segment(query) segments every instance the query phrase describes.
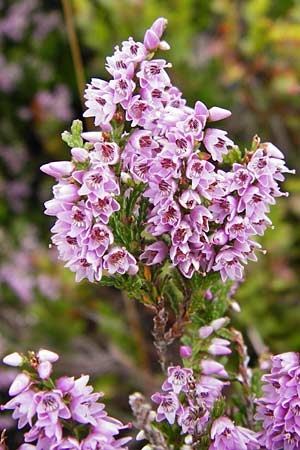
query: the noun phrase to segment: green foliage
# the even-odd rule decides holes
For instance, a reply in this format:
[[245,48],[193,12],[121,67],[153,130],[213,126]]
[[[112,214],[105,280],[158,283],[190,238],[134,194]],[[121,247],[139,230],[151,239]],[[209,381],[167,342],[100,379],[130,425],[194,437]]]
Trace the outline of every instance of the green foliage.
[[71,127],[71,133],[67,131],[64,131],[61,136],[63,141],[66,142],[69,147],[82,147],[83,145],[83,139],[81,138],[81,134],[83,130],[83,126],[81,121],[79,120],[74,120]]
[[[192,288],[193,288],[191,309],[193,312],[190,318],[197,327],[203,326],[213,320],[223,316],[227,310],[230,303],[229,296],[229,292],[232,284],[231,280],[224,283],[221,281],[219,273],[210,273],[204,277],[199,274],[195,274],[191,280]],[[205,293],[209,288],[214,298],[210,301],[205,299]]]

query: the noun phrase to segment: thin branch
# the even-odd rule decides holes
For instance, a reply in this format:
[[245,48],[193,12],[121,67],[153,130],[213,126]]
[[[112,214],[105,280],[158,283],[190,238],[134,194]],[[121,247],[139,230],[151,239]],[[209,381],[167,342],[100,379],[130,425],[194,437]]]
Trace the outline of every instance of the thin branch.
[[139,317],[134,300],[128,298],[127,294],[124,292],[122,292],[122,298],[125,306],[128,322],[132,336],[135,342],[138,354],[138,358],[143,370],[148,373],[150,373],[150,367],[148,347],[142,330],[140,317]]

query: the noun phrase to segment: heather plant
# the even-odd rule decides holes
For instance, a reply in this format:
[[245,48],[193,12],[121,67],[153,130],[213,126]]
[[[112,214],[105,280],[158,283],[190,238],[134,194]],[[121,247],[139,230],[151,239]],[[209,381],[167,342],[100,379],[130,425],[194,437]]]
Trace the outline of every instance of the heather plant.
[[[84,131],[80,121],[74,121],[70,132],[64,132],[62,137],[71,149],[71,161],[58,161],[43,165],[41,170],[57,179],[52,199],[46,202],[46,214],[57,218],[52,230],[52,241],[65,265],[74,273],[77,283],[83,279],[120,289],[130,301],[139,300],[153,313],[153,331],[154,343],[165,379],[161,386],[151,397],[152,405],[139,393],[132,394],[130,402],[139,432],[138,439],[147,439],[146,449],[287,449],[298,448],[300,438],[297,421],[299,396],[296,385],[299,357],[293,353],[261,358],[259,368],[250,368],[247,350],[240,332],[230,325],[229,308],[236,310],[240,307],[231,298],[244,277],[244,267],[249,260],[256,261],[256,253],[265,251],[255,239],[273,225],[268,214],[277,197],[287,196],[279,189],[285,173],[294,173],[286,167],[283,154],[276,146],[255,136],[249,148],[240,148],[227,136],[227,132],[210,124],[230,117],[230,110],[215,106],[209,108],[200,100],[190,107],[177,87],[172,84],[169,73],[171,65],[156,53],[169,50],[169,44],[161,39],[168,21],[159,17],[146,32],[142,43],[129,38],[106,61],[106,68],[111,77],[109,81],[93,78],[85,90],[86,109],[83,117],[94,118],[95,131]],[[13,398],[2,409],[14,409],[14,418],[19,418],[19,429],[28,424],[31,429],[24,435],[25,443],[21,448],[59,448],[102,449],[123,448],[129,440],[116,437],[123,425],[107,416],[98,400],[100,394],[92,394],[86,377],[60,379],[54,384],[49,381],[53,363],[59,355],[41,350],[27,356],[16,353],[7,356],[3,362],[26,369],[12,383],[9,393]],[[272,374],[262,377],[271,387],[264,387],[266,395],[261,397],[261,371],[270,369]],[[180,339],[182,345],[171,353],[168,349]]]

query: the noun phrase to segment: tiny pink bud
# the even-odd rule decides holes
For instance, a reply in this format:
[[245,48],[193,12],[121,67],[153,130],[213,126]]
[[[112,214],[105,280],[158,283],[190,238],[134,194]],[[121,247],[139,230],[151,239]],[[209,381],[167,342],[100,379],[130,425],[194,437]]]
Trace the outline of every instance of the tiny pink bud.
[[40,378],[44,380],[49,378],[51,374],[52,370],[52,366],[51,362],[47,361],[42,361],[38,366],[38,373]]
[[225,318],[220,318],[218,319],[217,319],[211,322],[211,324],[212,328],[216,331],[223,327],[223,326],[227,321],[227,319]]
[[158,49],[162,51],[166,51],[170,50],[171,47],[170,46],[168,43],[169,42],[167,42],[163,40],[164,41],[160,41],[158,48]]
[[180,356],[183,358],[190,358],[192,355],[192,348],[189,346],[181,346],[180,349]]
[[232,309],[234,311],[238,313],[242,312],[241,311],[241,309],[239,303],[235,301],[234,301],[232,302],[231,302],[230,306]]
[[64,393],[68,392],[73,388],[75,383],[74,378],[75,377],[71,377],[63,376],[56,381],[56,385],[58,389],[59,389]]
[[216,245],[224,245],[226,244],[228,240],[228,236],[225,232],[224,230],[220,229],[213,234],[212,238],[212,242]]
[[95,143],[99,142],[103,142],[103,137],[102,132],[94,131],[90,131],[92,132],[85,132],[81,133],[81,137],[89,142]]
[[210,289],[207,289],[207,290],[204,295],[205,300],[210,301],[213,299],[213,295]]
[[204,326],[200,328],[198,332],[200,338],[205,339],[210,336],[213,332],[214,330],[212,326]]
[[14,352],[4,357],[2,361],[3,361],[4,364],[15,367],[20,366],[23,364],[23,358],[20,353]]
[[212,355],[217,356],[227,355],[231,353],[231,350],[227,347],[223,347],[225,346],[215,344],[211,344],[208,348],[208,352]]
[[153,50],[157,48],[160,42],[160,40],[156,33],[152,30],[150,29],[146,31],[144,38],[144,44],[147,50]]
[[214,374],[225,377],[228,377],[228,374],[223,365],[220,363],[211,359],[205,359],[201,361],[200,366],[202,370],[203,374],[208,375]]
[[222,120],[231,116],[232,113],[229,110],[213,106],[215,107],[210,108],[209,111],[209,121],[217,121]]
[[225,339],[218,338],[214,338],[212,341],[211,345],[208,348],[208,352],[211,354],[215,356],[227,355],[232,353],[231,350],[227,347],[230,345],[230,341],[229,341]]
[[37,354],[38,358],[38,359],[40,363],[46,361],[52,362],[52,363],[57,361],[59,359],[59,355],[57,353],[44,349],[40,349]]
[[74,159],[79,162],[85,162],[89,157],[89,152],[86,150],[85,149],[76,147],[77,148],[72,148],[71,153]]
[[162,17],[160,17],[154,21],[150,28],[158,37],[160,39],[168,23],[167,19]]
[[9,389],[9,395],[12,396],[18,395],[20,393],[26,389],[30,383],[31,380],[30,379],[29,375],[28,375],[24,373],[21,373],[17,375],[15,379],[12,383]]
[[74,168],[73,163],[69,161],[55,161],[57,162],[52,162],[47,164],[41,165],[40,170],[48,175],[53,177],[56,178],[61,178],[61,177],[70,175]]

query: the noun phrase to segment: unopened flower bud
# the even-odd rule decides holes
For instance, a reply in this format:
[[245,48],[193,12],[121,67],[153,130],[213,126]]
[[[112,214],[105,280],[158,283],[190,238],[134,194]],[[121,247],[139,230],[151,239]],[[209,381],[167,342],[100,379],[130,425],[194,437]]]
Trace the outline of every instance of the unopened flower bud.
[[227,355],[232,353],[231,350],[227,347],[230,345],[230,341],[223,339],[218,338],[214,338],[212,341],[211,345],[208,347],[208,351],[211,355],[218,356]]
[[129,181],[130,180],[132,179],[130,175],[129,174],[125,172],[121,172],[121,179],[122,183],[127,184]]
[[203,374],[208,375],[214,374],[219,376],[228,377],[228,374],[224,368],[224,366],[220,363],[211,359],[205,359],[201,361],[200,366],[202,370]]
[[228,236],[225,232],[225,231],[221,229],[217,231],[216,231],[213,236],[212,238],[212,242],[217,245],[224,245],[226,244],[228,240]]
[[85,162],[89,157],[89,152],[83,148],[75,147],[76,148],[72,148],[71,153],[74,159],[79,162]]
[[210,301],[213,299],[213,295],[210,289],[207,289],[204,295],[205,300]]
[[213,107],[209,109],[209,121],[217,121],[222,120],[231,116],[232,113],[229,110],[218,107]]
[[234,311],[238,313],[242,311],[241,310],[239,303],[235,301],[231,302],[230,306],[232,309]]
[[227,318],[222,317],[222,318],[217,319],[211,322],[211,324],[212,328],[216,331],[223,327],[223,325],[227,322]]
[[26,389],[30,383],[30,376],[24,373],[21,373],[17,375],[15,379],[12,383],[9,390],[9,395],[11,396],[15,396],[17,395]]
[[200,338],[205,339],[210,336],[213,332],[214,330],[212,326],[204,326],[200,328],[198,332]]
[[16,352],[14,352],[4,357],[2,361],[3,361],[4,364],[15,367],[20,366],[23,364],[24,360],[21,354]]
[[157,48],[160,42],[160,40],[156,33],[152,30],[150,29],[146,31],[144,38],[144,44],[147,50],[153,50]]
[[59,359],[59,355],[57,353],[44,349],[40,349],[37,354],[39,362],[49,361],[50,362],[55,362]]
[[102,142],[103,142],[103,137],[102,132],[95,131],[91,131],[89,132],[85,132],[81,133],[81,137],[89,142],[93,143]]
[[170,50],[170,44],[169,46],[168,42],[164,41],[160,41],[158,48],[158,49],[162,51],[166,51]]
[[186,444],[190,445],[191,444],[193,443],[193,437],[191,435],[187,435],[184,440]]
[[56,382],[56,385],[58,389],[59,389],[64,393],[66,393],[70,391],[74,386],[75,382],[74,377],[62,376],[64,377],[60,377]]
[[190,358],[192,355],[192,348],[189,346],[181,346],[180,349],[180,356],[183,358]]
[[48,361],[44,361],[38,365],[38,373],[40,378],[44,380],[44,379],[48,379],[50,377],[52,370],[52,364]]
[[40,169],[42,171],[48,175],[57,178],[61,178],[62,176],[66,176],[70,175],[74,168],[73,163],[69,161],[55,161],[57,162],[52,162],[41,166]]
[[156,19],[150,28],[150,30],[154,31],[158,38],[162,38],[161,37],[168,23],[167,19],[162,17],[158,17],[160,18]]

